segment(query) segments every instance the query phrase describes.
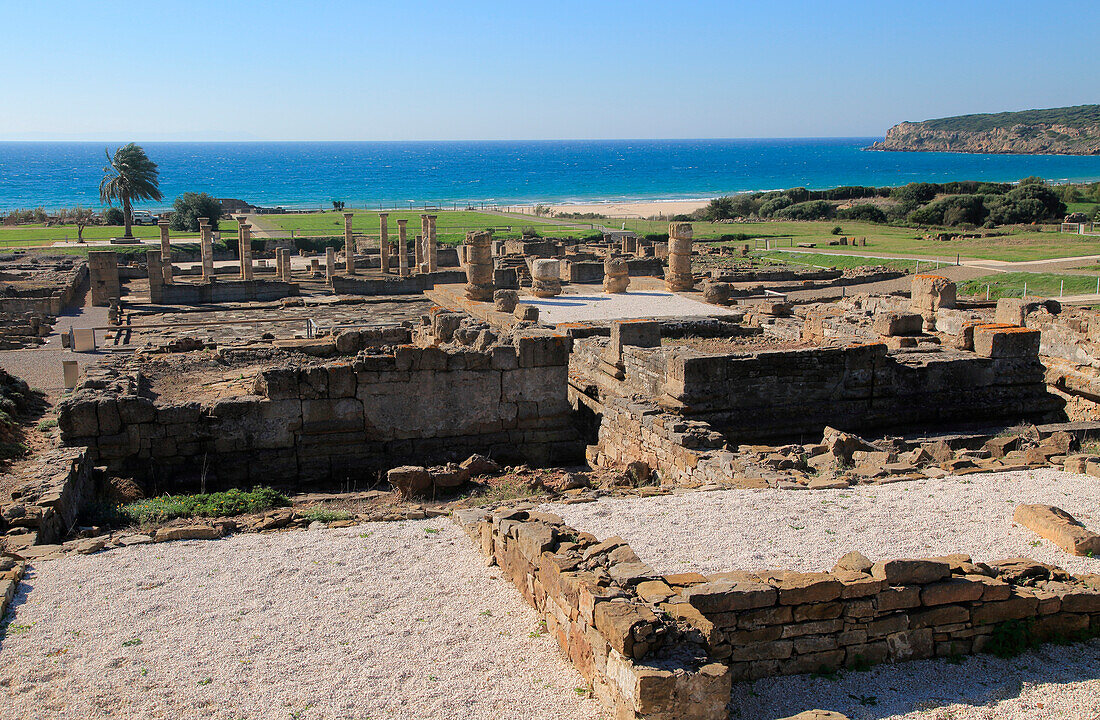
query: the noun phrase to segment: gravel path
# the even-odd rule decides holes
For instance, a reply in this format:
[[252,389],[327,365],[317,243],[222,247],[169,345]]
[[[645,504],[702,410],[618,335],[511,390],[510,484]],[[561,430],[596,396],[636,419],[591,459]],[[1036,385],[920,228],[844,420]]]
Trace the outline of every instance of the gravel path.
[[969,657],[954,665],[944,660],[926,660],[878,666],[867,672],[847,672],[834,679],[800,676],[767,679],[734,687],[731,706],[731,720],[773,720],[818,707],[839,712],[854,720],[1094,720],[1100,717],[1100,641],[1066,646],[1046,646],[1008,661],[985,655]]
[[487,568],[469,540],[448,520],[365,524],[349,529],[236,535],[220,541],[160,543],[37,564],[22,587],[0,649],[0,719],[167,718],[258,719],[376,718],[592,719],[599,716],[598,704],[575,691],[585,684],[548,635],[538,633],[536,615],[495,569]]
[[734,490],[600,501],[596,503],[549,507],[569,524],[603,538],[614,535],[624,537],[640,557],[661,572],[787,569],[803,571],[829,571],[841,555],[856,549],[872,560],[965,553],[980,562],[1021,555],[1061,566],[1071,573],[1100,572],[1100,558],[1075,557],[1010,521],[1017,503],[1048,503],[1062,508],[1093,530],[1100,531],[1100,479],[1051,470],[968,475],[835,490]]

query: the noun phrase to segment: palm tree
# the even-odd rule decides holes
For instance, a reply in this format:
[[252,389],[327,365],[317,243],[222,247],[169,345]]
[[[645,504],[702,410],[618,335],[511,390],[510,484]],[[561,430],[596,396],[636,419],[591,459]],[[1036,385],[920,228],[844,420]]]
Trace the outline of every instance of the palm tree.
[[142,148],[132,142],[115,150],[113,157],[105,148],[108,165],[104,167],[104,176],[99,187],[101,201],[110,205],[115,199],[121,202],[124,216],[125,238],[132,238],[132,205],[133,201],[148,200],[160,201],[162,197],[159,187],[157,164],[150,160]]

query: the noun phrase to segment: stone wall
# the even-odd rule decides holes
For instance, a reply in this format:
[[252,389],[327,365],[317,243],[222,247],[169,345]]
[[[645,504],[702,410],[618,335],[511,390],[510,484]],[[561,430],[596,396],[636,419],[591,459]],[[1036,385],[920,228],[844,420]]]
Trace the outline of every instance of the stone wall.
[[525,509],[504,509],[492,513],[482,510],[457,511],[455,519],[544,619],[548,630],[584,678],[591,683],[594,694],[615,718],[638,720],[720,720],[725,718],[731,687],[729,668],[711,661],[692,627],[665,614],[655,600],[668,600],[672,593],[645,598],[639,590],[657,585],[668,586],[617,537],[601,543],[591,535],[566,526],[558,516]]
[[736,682],[770,676],[809,673],[921,658],[961,656],[997,648],[997,644],[1021,640],[1079,639],[1100,633],[1100,576],[1092,575],[1075,578],[1061,570],[1018,557],[984,566],[963,555],[924,559],[898,559],[872,564],[854,552],[829,573],[801,573],[788,571],[720,573],[685,589],[682,596],[706,621],[700,625],[713,656],[725,658]]
[[831,572],[735,571],[706,576],[691,572],[662,575],[649,568],[618,536],[603,540],[565,525],[560,517],[525,506],[495,510],[462,510],[454,518],[545,619],[547,628],[614,717],[655,720],[724,718],[732,682],[775,676],[821,672],[932,657],[956,657],[1050,640],[1079,640],[1100,634],[1100,575],[1072,577],[1060,569],[1019,557],[983,565],[964,555],[922,559],[897,559],[873,563],[856,552],[843,556]]
[[500,344],[483,351],[461,348],[400,346],[393,352],[369,351],[327,364],[308,364],[304,360],[270,361],[273,366],[256,375],[253,394],[204,401],[168,402],[154,398],[139,371],[120,372],[107,367],[92,372],[82,386],[59,405],[59,423],[65,443],[88,446],[88,455],[114,473],[171,486],[206,477],[208,486],[341,484],[373,480],[374,472],[405,464],[425,465],[461,460],[476,452],[507,462],[542,464],[576,462],[583,452],[567,398],[568,338],[550,333],[516,335],[513,345]]
[[570,369],[575,386],[597,388],[601,398],[606,396],[655,398],[659,406],[684,418],[705,421],[734,442],[819,434],[826,425],[850,431],[883,430],[932,423],[997,422],[1040,419],[1061,409],[1063,402],[1046,391],[1043,367],[1037,358],[1035,334],[988,324],[977,329],[985,355],[945,347],[931,351],[889,352],[883,343],[854,344],[846,346],[709,355],[686,347],[623,347],[619,353],[621,366],[611,374],[599,363],[607,356],[609,340],[598,338],[577,339]]
[[352,278],[338,275],[333,277],[331,283],[333,290],[336,294],[359,295],[387,295],[418,294],[434,288],[435,284],[465,283],[466,279],[464,271],[455,270],[453,271],[438,271],[430,273],[418,273],[404,277],[388,276],[377,278]]
[[150,283],[150,299],[153,304],[178,305],[187,305],[231,302],[268,301],[299,295],[299,284],[275,280],[215,280],[211,282],[181,282],[169,284],[159,283]]

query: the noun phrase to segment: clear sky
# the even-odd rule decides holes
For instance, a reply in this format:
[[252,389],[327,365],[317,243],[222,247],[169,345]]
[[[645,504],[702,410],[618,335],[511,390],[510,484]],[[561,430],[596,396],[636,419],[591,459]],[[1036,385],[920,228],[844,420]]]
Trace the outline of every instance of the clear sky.
[[190,0],[186,2],[0,0],[0,139],[169,140],[346,140],[877,136],[896,122],[959,114],[1100,102],[1099,2],[1095,0],[807,1],[736,2],[731,0],[598,2],[525,1],[375,2]]

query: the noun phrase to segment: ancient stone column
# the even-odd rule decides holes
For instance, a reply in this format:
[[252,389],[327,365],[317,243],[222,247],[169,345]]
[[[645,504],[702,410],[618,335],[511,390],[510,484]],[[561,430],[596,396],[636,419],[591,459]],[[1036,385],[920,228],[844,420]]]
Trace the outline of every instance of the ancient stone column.
[[275,249],[276,273],[276,279],[281,279],[283,275],[283,270],[284,258],[283,251],[280,247]]
[[380,269],[382,273],[389,273],[390,269],[390,247],[388,231],[388,213],[379,212],[380,232]]
[[666,270],[666,287],[670,292],[691,290],[694,285],[694,280],[691,267],[692,241],[692,225],[688,223],[670,223],[669,230],[669,255],[668,266]]
[[346,275],[356,275],[354,255],[355,257],[355,245],[352,233],[352,223],[353,213],[343,213],[344,221],[344,234],[346,261]]
[[91,251],[88,255],[89,261],[90,287],[93,306],[109,306],[120,299],[121,295],[119,274],[116,251]]
[[628,264],[624,259],[618,258],[608,258],[604,263],[604,277],[603,288],[606,293],[626,293],[628,287],[630,282]]
[[494,292],[494,267],[491,251],[492,236],[488,231],[467,232],[466,245],[466,266],[467,284],[465,289],[466,295],[469,299],[481,301],[492,301]]
[[169,232],[169,222],[161,219],[158,223],[160,234],[160,248],[162,264],[162,278],[164,283],[171,284],[173,281],[173,271],[171,261],[171,254]]
[[331,285],[335,272],[335,248],[330,246],[326,248],[325,268],[326,276],[326,281]]
[[240,280],[249,281],[253,280],[253,269],[251,239],[251,225],[243,222],[239,224],[239,238]]
[[418,270],[423,272],[427,269],[423,266],[426,262],[426,246],[428,234],[428,225],[427,214],[421,214],[421,231],[416,244],[418,253],[416,262]]
[[150,302],[156,304],[162,303],[163,297],[164,277],[161,252],[157,250],[147,250],[146,255],[147,269],[148,273],[150,290]]
[[283,263],[283,272],[282,279],[287,282],[292,281],[292,253],[290,249],[285,248],[281,250],[284,258]]
[[401,277],[409,276],[407,240],[407,220],[403,219],[398,219],[398,242],[397,249],[399,273]]
[[532,263],[532,276],[533,280],[532,293],[537,297],[551,297],[561,294],[560,263],[558,259],[534,259]]
[[436,234],[436,224],[437,216],[428,214],[425,244],[425,251],[427,267],[427,272],[436,272],[438,269],[438,252]]
[[208,218],[198,218],[200,229],[200,248],[202,268],[202,281],[208,282],[214,279],[214,263],[212,241],[212,232],[210,227]]

